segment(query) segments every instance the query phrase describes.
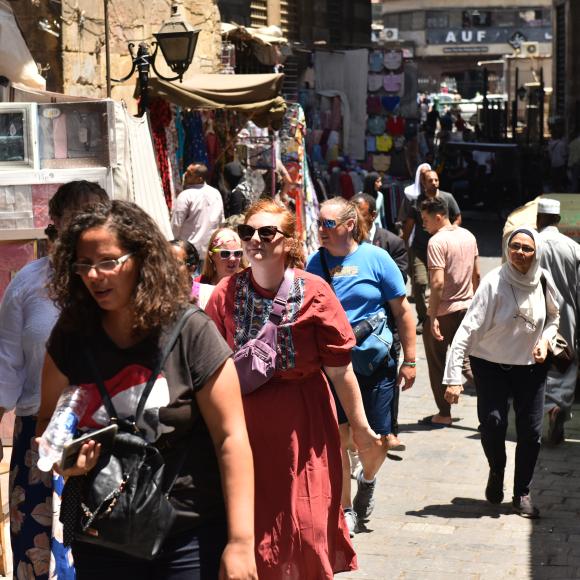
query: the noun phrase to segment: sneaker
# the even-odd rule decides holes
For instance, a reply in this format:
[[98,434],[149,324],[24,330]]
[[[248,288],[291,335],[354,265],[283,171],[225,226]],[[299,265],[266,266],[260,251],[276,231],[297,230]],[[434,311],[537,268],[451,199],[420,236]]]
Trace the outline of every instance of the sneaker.
[[360,470],[361,470],[362,466],[359,456],[358,452],[349,449],[347,450],[350,460],[350,464],[351,478],[356,479]]
[[536,519],[540,517],[540,513],[538,509],[533,504],[530,495],[523,495],[525,496],[513,497],[512,503],[514,512],[521,516],[525,518],[532,519]]
[[485,496],[488,501],[493,504],[501,504],[504,498],[503,486],[504,474],[503,472],[494,472],[490,470],[487,485],[485,491]]
[[364,482],[362,470],[357,477],[358,489],[353,501],[353,508],[361,520],[367,520],[372,513],[375,504],[374,495],[376,484],[376,479],[370,483]]
[[357,525],[357,514],[351,509],[344,509],[344,515],[350,537],[354,538]]

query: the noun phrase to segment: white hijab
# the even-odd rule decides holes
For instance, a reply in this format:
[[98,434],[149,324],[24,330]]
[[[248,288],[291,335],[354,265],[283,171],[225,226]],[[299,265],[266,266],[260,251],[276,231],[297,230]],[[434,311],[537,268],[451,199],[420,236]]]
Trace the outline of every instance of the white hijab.
[[405,188],[405,194],[410,201],[413,201],[417,199],[421,193],[421,182],[420,184],[421,173],[423,169],[431,170],[431,165],[427,163],[423,163],[418,166],[416,172],[414,185],[413,183]]
[[[540,239],[536,231],[532,229],[524,227],[519,227],[514,230],[506,240],[505,254],[508,260],[502,266],[500,272],[500,277],[513,286],[528,292],[533,291],[540,283],[543,271],[540,265],[540,261],[542,249]],[[508,247],[512,239],[519,233],[525,234],[533,240],[535,245],[536,250],[534,254],[532,263],[528,271],[524,274],[519,271],[511,262]]]

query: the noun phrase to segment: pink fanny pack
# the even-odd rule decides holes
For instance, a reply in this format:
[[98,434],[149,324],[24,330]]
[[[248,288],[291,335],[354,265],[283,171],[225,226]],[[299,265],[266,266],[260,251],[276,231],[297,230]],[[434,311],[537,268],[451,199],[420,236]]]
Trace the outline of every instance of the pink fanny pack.
[[272,305],[272,309],[268,319],[256,337],[248,341],[235,353],[233,358],[239,378],[242,394],[247,395],[253,392],[268,381],[276,371],[277,347],[277,330],[285,310],[292,284],[294,280],[294,270],[289,268],[285,272],[284,278]]

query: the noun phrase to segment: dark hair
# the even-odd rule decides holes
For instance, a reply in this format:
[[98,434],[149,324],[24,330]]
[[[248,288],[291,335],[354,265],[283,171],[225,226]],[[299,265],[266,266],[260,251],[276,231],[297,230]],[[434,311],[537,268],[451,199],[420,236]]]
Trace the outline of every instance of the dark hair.
[[376,212],[376,202],[375,198],[371,195],[367,193],[360,193],[356,194],[352,200],[354,203],[358,203],[362,201],[368,204],[370,214]]
[[439,214],[449,218],[449,211],[448,206],[444,199],[438,196],[434,196],[436,197],[426,199],[422,201],[420,209],[431,215]]
[[49,201],[49,215],[52,220],[58,219],[62,219],[66,212],[73,210],[79,209],[88,203],[106,203],[109,198],[107,192],[100,186],[96,183],[83,180],[78,181],[71,181],[60,186]]
[[200,260],[199,254],[195,247],[191,242],[184,240],[175,239],[170,241],[170,244],[181,248],[185,251],[186,255],[186,265],[189,267],[196,266],[199,264]]
[[157,331],[173,321],[188,303],[189,290],[185,281],[185,274],[180,270],[178,262],[169,244],[151,217],[142,209],[134,203],[116,200],[86,207],[72,219],[57,241],[52,255],[54,270],[48,287],[51,296],[61,311],[61,321],[68,330],[83,333],[90,333],[97,327],[102,312],[88,291],[81,277],[73,273],[72,266],[76,259],[77,245],[82,234],[91,228],[106,228],[117,237],[119,245],[126,251],[131,253],[138,264],[139,274],[132,298],[133,315],[133,333]]
[[377,197],[377,191],[375,188],[375,184],[377,180],[382,176],[377,172],[368,172],[364,179],[363,192],[370,195],[375,198]]
[[321,209],[325,207],[336,207],[340,210],[339,221],[345,221],[352,218],[355,222],[355,226],[352,232],[352,237],[357,243],[361,243],[367,239],[368,233],[367,226],[363,218],[357,205],[352,201],[348,201],[341,197],[334,197],[322,203],[320,207]]
[[247,211],[244,218],[244,224],[247,224],[249,219],[254,215],[262,212],[277,215],[282,215],[283,219],[279,228],[288,236],[287,240],[291,241],[291,246],[287,255],[286,264],[287,267],[303,269],[305,264],[305,257],[302,243],[297,234],[296,229],[296,219],[294,214],[284,207],[280,206],[270,199],[263,198],[254,203]]
[[201,177],[206,182],[209,171],[208,168],[204,163],[194,162],[188,166],[183,176],[183,186],[188,185],[193,182],[192,178],[197,177]]

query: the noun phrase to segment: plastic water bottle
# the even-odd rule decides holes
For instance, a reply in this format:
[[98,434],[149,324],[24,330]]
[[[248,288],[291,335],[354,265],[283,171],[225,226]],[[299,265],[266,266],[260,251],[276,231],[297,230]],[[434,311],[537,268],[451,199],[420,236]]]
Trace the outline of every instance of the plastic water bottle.
[[68,386],[59,397],[54,413],[39,442],[39,457],[37,465],[40,470],[47,472],[52,469],[53,464],[60,461],[65,444],[73,438],[79,421],[88,406],[88,397],[86,391],[78,386]]

